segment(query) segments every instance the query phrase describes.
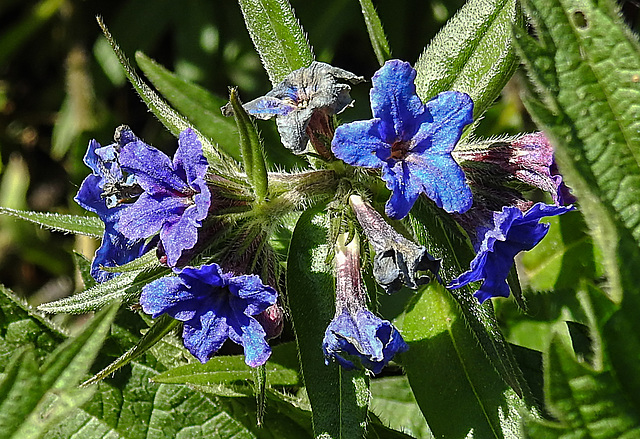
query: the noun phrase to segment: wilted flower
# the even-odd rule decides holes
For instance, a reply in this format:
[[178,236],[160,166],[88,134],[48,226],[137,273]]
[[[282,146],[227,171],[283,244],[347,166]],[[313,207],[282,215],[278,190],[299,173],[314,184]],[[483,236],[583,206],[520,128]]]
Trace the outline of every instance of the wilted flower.
[[[350,96],[350,86],[338,81],[347,81],[355,85],[365,79],[352,73],[325,63],[313,61],[308,68],[301,68],[292,72],[280,83],[264,96],[249,102],[243,106],[248,113],[260,119],[269,119],[275,116],[278,129],[284,146],[296,153],[302,153],[306,148],[310,132],[317,131],[323,132],[326,122],[321,119],[326,119],[329,115],[338,114],[353,102]],[[315,114],[317,119],[317,129],[308,125]],[[225,106],[222,113],[229,116],[232,111],[230,106]]]
[[398,353],[406,351],[408,347],[397,330],[391,323],[376,316],[366,308],[366,293],[360,271],[359,250],[359,243],[356,236],[349,244],[345,243],[345,234],[339,237],[335,258],[336,270],[336,312],[334,318],[327,327],[322,345],[327,365],[331,358],[347,369],[354,369],[355,365],[352,360],[358,358],[363,366],[377,374]]
[[272,287],[264,285],[257,275],[236,275],[223,271],[216,263],[193,268],[174,269],[178,276],[166,276],[143,287],[140,302],[143,310],[155,318],[165,313],[184,323],[183,336],[184,345],[200,362],[205,363],[222,345],[228,338],[244,348],[246,364],[254,368],[265,363],[270,356],[271,350],[266,341],[267,334],[255,317],[277,302],[277,293]]
[[509,297],[509,288],[506,279],[514,263],[515,256],[521,251],[530,250],[542,240],[548,231],[549,225],[539,223],[540,219],[547,216],[553,216],[562,214],[574,208],[549,205],[542,203],[537,203],[524,213],[518,208],[514,206],[505,206],[502,211],[493,213],[493,223],[479,226],[474,244],[476,255],[470,264],[470,269],[451,281],[447,288],[456,289],[475,281],[483,280],[482,286],[473,294],[482,302],[492,297]]
[[116,225],[116,229],[129,239],[139,239],[146,238],[160,232],[160,240],[167,256],[167,264],[174,267],[183,251],[194,247],[198,237],[198,229],[207,216],[211,202],[211,195],[204,178],[208,169],[208,163],[202,152],[202,146],[195,133],[189,128],[180,134],[178,147],[173,160],[157,149],[140,141],[131,142],[120,154],[120,164],[126,171],[135,176],[137,182],[144,191],[133,204],[127,206]]
[[460,138],[464,126],[472,122],[473,103],[470,97],[464,93],[452,91],[441,93],[424,105],[416,93],[414,81],[417,72],[407,63],[397,60],[390,60],[372,78],[373,86],[369,95],[374,119],[349,123],[337,128],[332,144],[333,153],[348,164],[372,168],[382,168],[382,176],[392,193],[386,205],[386,212],[389,217],[399,219],[406,216],[421,193],[425,194],[447,212],[464,212],[472,205],[472,193],[466,182],[464,173],[450,153]]
[[360,196],[352,195],[349,201],[366,236],[376,253],[374,258],[373,275],[376,280],[385,290],[389,294],[396,292],[404,285],[412,289],[417,289],[419,285],[427,283],[431,279],[427,276],[418,277],[416,272],[429,270],[436,275],[440,266],[440,262],[429,254],[425,247],[417,245],[404,237],[391,227],[374,208],[364,201]]
[[91,274],[97,282],[103,282],[112,278],[118,274],[104,271],[100,267],[112,267],[122,265],[140,256],[145,251],[144,240],[140,239],[129,239],[118,232],[114,226],[118,223],[123,213],[124,205],[119,205],[117,200],[123,197],[134,198],[140,193],[140,189],[131,178],[126,177],[120,166],[119,159],[119,153],[131,143],[137,139],[128,127],[123,126],[116,130],[115,143],[103,147],[96,140],[91,140],[84,158],[84,163],[92,170],[92,174],[85,178],[75,198],[76,202],[84,208],[98,215],[105,225],[104,233],[101,245],[96,252],[91,267]]

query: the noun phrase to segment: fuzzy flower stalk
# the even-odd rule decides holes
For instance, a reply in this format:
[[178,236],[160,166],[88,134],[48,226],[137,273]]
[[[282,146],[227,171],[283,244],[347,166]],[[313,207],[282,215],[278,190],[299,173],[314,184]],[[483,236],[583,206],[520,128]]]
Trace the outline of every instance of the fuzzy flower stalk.
[[335,258],[336,282],[336,314],[326,329],[322,347],[327,365],[332,359],[348,370],[356,367],[355,360],[377,375],[397,353],[405,352],[409,348],[398,331],[391,323],[376,316],[366,308],[366,292],[360,270],[360,246],[357,235],[347,244],[348,234],[343,234],[338,237]]

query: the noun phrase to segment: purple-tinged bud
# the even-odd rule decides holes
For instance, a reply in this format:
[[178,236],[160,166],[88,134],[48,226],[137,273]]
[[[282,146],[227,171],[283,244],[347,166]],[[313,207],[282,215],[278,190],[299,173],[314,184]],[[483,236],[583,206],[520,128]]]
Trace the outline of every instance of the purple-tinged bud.
[[436,276],[440,267],[440,261],[434,258],[427,252],[425,247],[417,245],[400,234],[389,224],[382,217],[375,209],[363,200],[360,196],[352,195],[349,200],[359,222],[369,242],[375,251],[373,274],[378,284],[382,286],[388,294],[396,292],[404,285],[412,289],[417,289],[421,285],[430,282],[429,276],[417,276],[417,272],[429,270]]
[[277,304],[273,304],[259,314],[253,317],[258,321],[265,331],[267,340],[279,337],[282,333],[284,322],[284,313],[282,308]]

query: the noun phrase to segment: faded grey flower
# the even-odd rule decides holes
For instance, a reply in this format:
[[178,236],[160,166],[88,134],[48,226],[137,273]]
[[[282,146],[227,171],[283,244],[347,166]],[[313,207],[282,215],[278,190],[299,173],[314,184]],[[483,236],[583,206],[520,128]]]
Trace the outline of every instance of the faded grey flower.
[[[351,88],[345,81],[354,84],[363,82],[364,78],[342,69],[320,62],[313,61],[309,67],[298,69],[292,72],[280,83],[264,96],[258,98],[243,105],[246,111],[257,118],[265,120],[275,116],[278,129],[284,146],[296,153],[302,153],[305,149],[310,136],[319,133],[327,137],[332,137],[332,129],[328,120],[329,115],[338,114],[353,103],[349,93]],[[224,115],[232,115],[232,110],[229,104],[222,109]]]
[[417,272],[429,270],[437,277],[440,266],[440,260],[434,258],[427,252],[425,247],[417,245],[406,238],[393,229],[374,208],[364,201],[360,196],[352,195],[349,201],[364,232],[375,251],[373,274],[378,284],[382,286],[389,295],[396,292],[404,285],[412,289],[417,289],[421,285],[430,281],[429,276],[417,276]]

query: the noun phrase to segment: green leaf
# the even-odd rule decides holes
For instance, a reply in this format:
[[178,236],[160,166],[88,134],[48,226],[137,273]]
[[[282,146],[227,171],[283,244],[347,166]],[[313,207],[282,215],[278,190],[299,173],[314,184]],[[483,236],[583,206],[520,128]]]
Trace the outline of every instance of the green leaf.
[[[470,330],[458,305],[444,288],[435,281],[421,291],[404,316],[398,322],[398,326],[410,348],[407,353],[401,354],[400,358],[418,403],[435,437],[468,437],[469,433],[478,438],[520,438],[520,413],[527,411],[527,407],[513,389],[509,387],[493,367],[474,335]],[[455,391],[451,390],[455,382]]]
[[460,10],[442,29],[434,38],[416,62],[417,77],[415,81],[418,95],[426,102],[442,91],[455,90],[468,93],[474,101],[474,118],[482,115],[500,93],[517,66],[510,28],[515,24],[520,26],[522,19],[517,0],[470,0]]
[[[442,258],[440,274],[446,282],[467,269],[468,264],[461,261],[470,261],[474,255],[469,241],[464,236],[453,219],[432,204],[420,198],[412,210],[409,218],[418,242],[426,247],[429,252],[436,257]],[[496,319],[491,301],[480,304],[469,287],[449,291],[456,301],[469,328],[487,357],[504,381],[514,389],[519,396],[529,398],[529,392],[522,378],[521,373],[508,345],[503,336]]]
[[135,55],[136,62],[155,88],[182,114],[201,130],[202,134],[216,142],[225,152],[237,160],[242,159],[238,145],[238,134],[236,126],[231,119],[223,116],[220,109],[227,102],[223,99],[215,96],[199,86],[183,79],[166,69],[143,53],[138,51]]
[[167,334],[172,330],[178,326],[179,322],[168,315],[164,314],[157,319],[151,327],[140,339],[134,346],[117,359],[81,385],[87,386],[98,382],[127,364],[143,355],[147,351]]
[[371,380],[371,390],[372,394],[371,407],[371,411],[377,415],[383,423],[391,428],[408,433],[417,438],[426,438],[433,437],[417,403],[414,395],[405,376],[395,376],[393,377],[385,377]]
[[621,18],[611,12],[614,6],[611,1],[569,0],[535,0],[522,2],[533,17],[539,42],[519,29],[515,29],[516,47],[538,90],[524,100],[527,107],[537,125],[543,129],[556,147],[556,159],[566,181],[574,190],[596,243],[602,251],[604,265],[610,285],[609,296],[619,304],[624,292],[635,292],[640,281],[640,272],[635,268],[640,262],[640,85],[635,79],[634,73],[640,70],[640,50],[635,36],[625,28]]
[[309,66],[314,59],[313,52],[288,0],[238,0],[248,30],[255,47],[260,56],[269,78],[274,85],[279,83],[293,70]]
[[237,92],[237,88],[232,88],[230,92],[230,102],[238,129],[240,144],[245,171],[256,195],[256,200],[261,203],[265,200],[268,190],[268,181],[263,149],[255,125],[250,117],[242,106]]
[[312,410],[313,425],[316,437],[323,435],[333,438],[343,438],[362,437],[365,431],[368,401],[368,380],[362,371],[345,371],[334,362],[325,365],[321,346],[325,331],[334,314],[334,285],[333,268],[326,262],[330,250],[327,243],[329,219],[323,211],[324,206],[320,205],[303,213],[298,220],[292,236],[287,264],[287,299],[292,319],[298,347],[302,373]]
[[45,227],[51,230],[67,233],[79,234],[101,239],[104,232],[104,223],[96,216],[88,216],[68,215],[52,213],[31,211],[17,210],[4,207],[0,207],[0,214],[4,214],[19,218]]
[[132,271],[123,273],[105,282],[96,285],[75,295],[71,296],[52,302],[42,304],[37,308],[41,311],[47,313],[60,313],[81,314],[100,309],[113,300],[122,300],[125,304],[139,296],[142,287],[153,280],[159,278],[168,273],[167,268],[161,268],[148,273],[141,270]]
[[[255,369],[246,365],[243,354],[239,356],[214,356],[206,364],[192,363],[171,369],[155,377],[154,381],[160,383],[172,383],[207,386],[217,383],[231,383],[248,380],[255,381]],[[280,345],[274,348],[272,355],[265,366],[267,385],[289,386],[298,384],[298,377],[297,364],[290,364],[296,361],[294,343]]]
[[77,390],[77,385],[88,371],[103,343],[119,305],[115,304],[94,317],[76,337],[67,340],[48,356],[44,364],[38,368],[33,352],[29,349],[19,353],[17,359],[4,378],[16,380],[10,383],[3,382],[0,386],[8,391],[0,406],[0,421],[2,437],[22,438],[32,438],[41,437],[51,425],[58,421],[74,409],[85,403],[93,395],[91,390]]
[[581,363],[574,357],[569,347],[564,344],[559,337],[555,336],[545,357],[545,391],[548,408],[561,423],[529,419],[526,424],[527,436],[534,439],[563,438],[599,438],[603,439],[634,438],[640,436],[640,418],[637,411],[632,407],[620,390],[618,383],[614,380],[610,372],[595,370],[587,364]]
[[230,175],[235,175],[238,171],[235,166],[235,162],[227,157],[225,153],[221,152],[214,143],[201,134],[197,128],[196,128],[180,114],[171,107],[150,88],[139,76],[130,64],[128,60],[117,44],[100,16],[98,22],[113,51],[117,55],[118,59],[124,70],[127,77],[139,95],[151,111],[172,134],[176,137],[184,130],[189,128],[193,130],[203,145],[203,152],[214,168],[218,172]]
[[97,283],[91,275],[91,261],[89,260],[83,255],[75,251],[74,250],[73,254],[75,265],[79,272],[85,288],[89,288],[93,287]]
[[360,0],[360,4],[374,52],[380,65],[382,65],[392,57],[391,51],[380,19],[376,12],[371,0]]

